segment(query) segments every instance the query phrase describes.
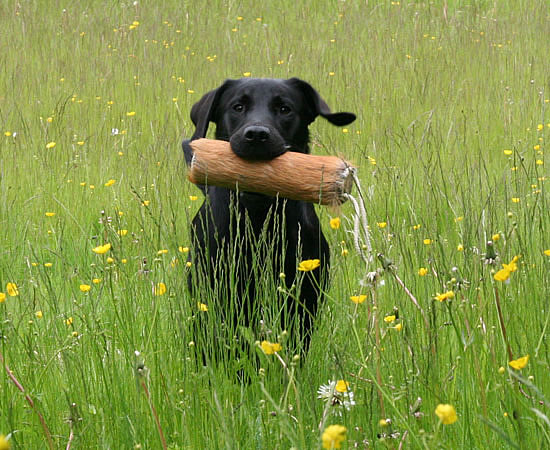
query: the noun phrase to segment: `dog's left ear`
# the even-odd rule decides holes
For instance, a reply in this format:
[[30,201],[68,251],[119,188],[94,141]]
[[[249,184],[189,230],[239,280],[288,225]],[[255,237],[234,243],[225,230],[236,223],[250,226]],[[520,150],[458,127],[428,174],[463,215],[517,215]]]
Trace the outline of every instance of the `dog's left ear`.
[[342,126],[352,123],[356,118],[355,114],[347,112],[340,112],[332,113],[326,102],[322,99],[320,95],[309,83],[297,78],[291,78],[286,82],[303,92],[311,112],[310,123],[319,115],[335,125]]

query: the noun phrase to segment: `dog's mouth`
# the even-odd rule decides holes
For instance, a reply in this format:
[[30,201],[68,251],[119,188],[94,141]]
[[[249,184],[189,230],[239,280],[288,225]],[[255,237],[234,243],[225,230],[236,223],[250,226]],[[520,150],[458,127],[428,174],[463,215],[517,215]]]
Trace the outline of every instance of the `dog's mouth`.
[[290,145],[287,145],[279,134],[267,127],[261,126],[248,126],[233,134],[229,140],[233,152],[240,157],[250,160],[267,161],[275,158],[290,150]]

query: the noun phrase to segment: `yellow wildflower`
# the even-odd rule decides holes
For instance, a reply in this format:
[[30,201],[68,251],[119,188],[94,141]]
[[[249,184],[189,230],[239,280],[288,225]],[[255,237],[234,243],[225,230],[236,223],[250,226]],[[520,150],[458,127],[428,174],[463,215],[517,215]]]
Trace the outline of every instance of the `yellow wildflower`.
[[492,241],[495,242],[499,240],[500,238],[500,234],[498,233],[496,233],[492,235]]
[[5,435],[1,434],[0,435],[0,450],[10,450],[11,446],[10,442],[6,437]]
[[509,366],[516,370],[520,370],[524,368],[527,364],[529,359],[529,355],[527,355],[522,357],[515,360],[509,361]]
[[271,355],[282,350],[282,348],[281,344],[277,343],[272,343],[266,340],[265,340],[261,342],[260,346],[263,352],[267,355]]
[[445,301],[446,300],[454,298],[454,292],[452,291],[448,291],[440,295],[439,292],[435,297],[435,299],[441,302]]
[[187,253],[189,252],[189,248],[187,247],[179,246],[178,249],[179,252],[183,253]]
[[396,320],[396,316],[394,315],[389,315],[384,317],[384,322],[388,323],[392,323]]
[[458,418],[454,406],[447,404],[440,404],[435,408],[435,413],[439,418],[441,422],[446,425],[455,423]]
[[112,244],[108,243],[94,248],[93,247],[92,251],[97,254],[104,254],[111,249],[111,245]]
[[73,317],[70,317],[65,320],[65,324],[68,326],[71,326],[73,323]]
[[424,276],[428,274],[428,269],[423,267],[421,267],[418,271],[418,275],[420,276]]
[[41,319],[43,316],[43,312],[40,310],[39,310],[35,312],[35,316],[39,319]]
[[458,244],[457,247],[457,251],[461,252],[465,249],[464,248],[463,244]]
[[165,294],[167,289],[165,283],[161,282],[159,282],[154,288],[154,295],[157,296],[161,296]]
[[200,311],[204,312],[208,311],[208,306],[206,304],[199,302],[197,302],[197,306],[199,310]]
[[80,291],[85,292],[87,292],[91,290],[91,286],[86,284],[81,284],[79,287]]
[[122,229],[117,231],[117,234],[121,236],[126,236],[128,232],[128,230],[126,229]]
[[429,245],[433,243],[433,240],[431,239],[424,239],[423,242],[425,245]]
[[544,252],[543,252],[546,256],[550,256],[550,249],[546,249],[548,250],[544,250]]
[[506,156],[509,156],[513,154],[513,151],[508,149],[506,149],[504,150],[503,151]]
[[111,257],[107,257],[106,261],[109,265],[110,264],[114,263],[114,259]]
[[334,217],[336,218],[331,218],[329,222],[331,228],[334,229],[339,229],[341,224],[341,219],[338,217]]
[[194,195],[190,195],[189,197],[190,201],[196,201],[198,198],[198,196]]
[[52,141],[52,142],[47,143],[46,145],[46,149],[51,149],[55,147],[56,145],[56,143]]
[[347,428],[341,425],[329,425],[324,431],[322,435],[322,445],[323,449],[340,449],[342,445],[346,438]]
[[318,259],[311,259],[309,260],[305,260],[299,263],[298,270],[301,271],[306,272],[311,271],[319,267],[320,265],[320,260]]
[[498,271],[494,274],[494,279],[497,281],[502,281],[500,282],[507,281],[513,271],[514,273],[517,269],[517,265],[516,263],[519,258],[520,257],[516,255],[508,264],[502,264],[503,268]]
[[92,279],[93,284],[100,284],[102,280],[99,278],[96,278]]
[[357,304],[361,304],[362,303],[366,300],[367,296],[367,295],[362,294],[360,295],[354,296],[350,296],[350,300],[355,303]]
[[128,112],[125,114],[129,117],[135,116],[136,114],[136,112],[134,111],[130,111],[132,112]]
[[6,294],[4,292],[0,292],[0,303],[1,303],[5,302],[6,298]]
[[344,380],[338,380],[335,386],[335,390],[338,392],[343,393],[348,391],[349,387],[349,382],[348,382]]
[[57,214],[54,212],[46,212],[45,215],[47,217],[53,217]]
[[104,185],[105,187],[109,187],[115,184],[116,182],[116,180],[112,179],[108,180]]
[[384,229],[387,225],[387,222],[377,222],[377,226],[382,229],[383,227]]
[[19,295],[19,291],[16,283],[12,282],[8,282],[6,286],[6,290],[9,296],[13,297]]
[[395,325],[394,329],[397,331],[401,331],[403,327],[402,323],[399,323]]

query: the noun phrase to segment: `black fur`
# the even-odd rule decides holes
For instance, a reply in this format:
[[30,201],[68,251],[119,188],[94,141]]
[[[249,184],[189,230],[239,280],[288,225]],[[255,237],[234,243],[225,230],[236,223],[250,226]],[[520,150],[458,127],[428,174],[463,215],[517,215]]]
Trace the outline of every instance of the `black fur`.
[[[250,272],[254,259],[260,259],[259,267],[271,270],[270,277],[278,277],[280,271],[284,272],[286,285],[290,288],[296,280],[298,259],[320,259],[321,267],[304,275],[297,304],[287,305],[286,311],[293,316],[296,310],[306,339],[308,341],[321,289],[327,284],[330,253],[327,242],[322,232],[313,204],[300,201],[281,199],[258,194],[234,191],[214,186],[199,186],[207,198],[192,222],[193,260],[196,267],[206,273],[212,286],[220,286],[221,281],[229,283],[228,272],[232,270],[237,283],[236,294],[241,303],[241,310],[234,313],[242,316],[246,325],[251,321],[250,313],[259,288],[255,275]],[[219,87],[205,94],[191,109],[191,118],[196,128],[192,138],[181,143],[188,165],[193,157],[189,142],[206,136],[210,121],[216,124],[216,139],[229,141],[234,152],[244,158],[254,160],[269,160],[287,151],[309,153],[309,137],[308,126],[318,115],[339,126],[347,125],[355,120],[354,114],[344,112],[332,113],[323,99],[309,84],[299,79],[245,79],[227,80]],[[261,264],[261,258],[270,247],[274,249],[267,263]],[[190,278],[190,288],[196,287]]]

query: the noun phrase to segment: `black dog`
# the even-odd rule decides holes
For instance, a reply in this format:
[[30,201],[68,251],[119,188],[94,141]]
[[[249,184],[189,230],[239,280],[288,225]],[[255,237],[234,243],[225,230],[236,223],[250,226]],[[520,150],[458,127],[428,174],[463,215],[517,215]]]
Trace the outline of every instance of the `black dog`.
[[[305,202],[276,198],[248,192],[237,192],[214,186],[200,186],[206,196],[206,200],[192,221],[193,257],[195,267],[209,280],[211,287],[218,286],[218,294],[233,295],[239,302],[238,308],[230,313],[233,321],[240,317],[241,323],[249,324],[258,297],[261,293],[260,285],[268,278],[274,280],[282,271],[288,289],[295,283],[298,260],[320,259],[320,267],[304,275],[298,294],[289,296],[289,304],[282,308],[283,317],[289,316],[298,320],[307,344],[320,293],[327,281],[330,252],[313,205]],[[196,128],[192,138],[181,143],[188,165],[193,157],[189,142],[206,136],[210,121],[216,124],[216,139],[229,141],[234,152],[241,157],[252,160],[269,160],[287,151],[309,153],[309,137],[308,126],[319,115],[338,127],[355,121],[355,115],[347,112],[332,113],[323,99],[308,83],[296,78],[286,80],[245,78],[238,80],[227,80],[220,87],[207,93],[192,107],[191,118]],[[195,284],[191,278],[189,282],[191,290]]]

